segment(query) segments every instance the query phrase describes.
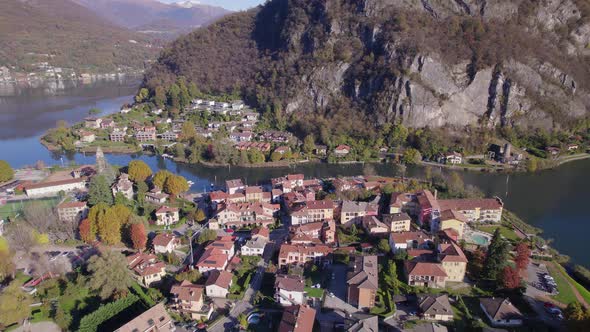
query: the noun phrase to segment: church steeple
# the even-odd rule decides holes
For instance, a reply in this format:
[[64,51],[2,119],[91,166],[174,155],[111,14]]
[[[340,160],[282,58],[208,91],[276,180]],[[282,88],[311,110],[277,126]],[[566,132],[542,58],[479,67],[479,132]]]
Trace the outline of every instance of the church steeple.
[[106,165],[106,160],[104,156],[104,154],[100,146],[98,146],[96,152],[96,161],[97,173],[99,174],[103,173],[106,169],[107,163]]

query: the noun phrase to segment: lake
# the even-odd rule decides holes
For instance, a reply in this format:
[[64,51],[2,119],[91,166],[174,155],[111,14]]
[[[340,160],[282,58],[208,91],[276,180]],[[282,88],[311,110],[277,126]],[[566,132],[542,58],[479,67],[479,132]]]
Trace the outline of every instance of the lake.
[[[74,124],[87,116],[89,108],[99,108],[106,114],[117,112],[122,104],[131,102],[139,82],[135,79],[113,82],[98,82],[91,85],[45,86],[35,88],[4,90],[0,86],[0,153],[14,168],[34,164],[38,159],[50,164],[67,164],[73,161],[79,164],[94,163],[94,156],[81,154],[61,155],[49,152],[39,142],[39,137],[48,129],[54,127],[57,121],[64,120]],[[554,246],[562,253],[571,256],[574,262],[590,267],[590,258],[583,244],[590,229],[590,220],[584,206],[589,201],[590,175],[590,158],[534,174],[505,175],[468,172],[461,173],[465,183],[476,185],[488,196],[498,196],[504,199],[507,207],[529,223],[543,229],[545,238],[554,239]],[[348,165],[306,164],[294,167],[276,168],[210,167],[185,165],[150,155],[111,155],[106,158],[112,165],[126,165],[132,159],[143,159],[153,170],[166,169],[178,173],[195,182],[191,190],[198,192],[206,191],[211,184],[222,184],[227,178],[242,178],[249,184],[253,185],[289,172],[300,172],[308,176],[323,177],[362,174],[363,166],[358,164]],[[388,176],[396,174],[391,165],[379,164],[374,166],[378,174]],[[407,176],[420,176],[423,170],[419,168],[408,168]]]

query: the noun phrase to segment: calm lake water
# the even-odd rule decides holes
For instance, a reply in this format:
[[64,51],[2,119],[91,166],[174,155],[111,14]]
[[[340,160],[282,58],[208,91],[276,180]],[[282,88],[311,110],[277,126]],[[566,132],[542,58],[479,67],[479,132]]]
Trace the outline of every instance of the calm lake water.
[[[62,119],[74,124],[86,117],[90,108],[99,108],[106,114],[118,111],[122,103],[131,102],[139,81],[129,81],[96,83],[89,86],[54,86],[24,89],[0,89],[0,155],[15,168],[34,164],[38,159],[50,164],[66,164],[74,160],[77,164],[94,163],[94,156],[81,154],[61,155],[49,152],[38,141],[43,132]],[[563,253],[571,256],[574,262],[590,267],[590,256],[587,252],[584,243],[590,230],[590,218],[585,208],[590,198],[590,159],[564,165],[554,170],[543,171],[536,174],[511,175],[507,181],[507,175],[468,172],[462,173],[465,183],[478,186],[489,196],[498,196],[504,199],[507,207],[529,223],[543,229],[545,238],[553,238],[555,247]],[[132,159],[143,159],[153,170],[166,169],[179,173],[196,183],[191,189],[196,192],[202,192],[212,184],[222,184],[226,178],[244,178],[248,184],[256,184],[288,172],[298,172],[317,177],[362,174],[363,165],[338,165],[316,164],[293,167],[264,169],[258,168],[224,167],[212,168],[179,164],[151,155],[106,155],[112,165],[126,165]],[[396,175],[390,164],[374,165],[379,175]],[[409,168],[407,176],[420,176],[423,170],[419,168]]]

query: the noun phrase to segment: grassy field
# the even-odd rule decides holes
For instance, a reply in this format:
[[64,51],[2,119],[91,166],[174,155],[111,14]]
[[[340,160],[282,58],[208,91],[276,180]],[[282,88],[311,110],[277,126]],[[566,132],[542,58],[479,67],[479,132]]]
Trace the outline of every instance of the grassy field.
[[573,291],[568,282],[564,276],[559,269],[552,264],[548,264],[547,267],[551,275],[554,279],[557,284],[557,288],[560,293],[552,298],[566,305],[570,303],[577,301],[577,299]]
[[505,238],[509,240],[514,241],[519,240],[519,238],[513,230],[503,225],[487,225],[483,226],[477,226],[476,228],[481,231],[488,233],[493,234],[498,227],[500,230],[500,234]]
[[22,214],[24,206],[32,202],[39,202],[46,205],[53,206],[57,205],[61,199],[57,197],[52,198],[46,198],[26,201],[10,202],[4,205],[0,205],[0,219],[9,217],[14,218],[18,214]]
[[558,268],[569,282],[573,285],[580,294],[589,305],[590,303],[590,291],[580,284],[570,276],[569,275],[561,265],[558,265]]
[[305,287],[305,291],[309,297],[320,298],[323,296],[324,290],[320,288],[317,288]]

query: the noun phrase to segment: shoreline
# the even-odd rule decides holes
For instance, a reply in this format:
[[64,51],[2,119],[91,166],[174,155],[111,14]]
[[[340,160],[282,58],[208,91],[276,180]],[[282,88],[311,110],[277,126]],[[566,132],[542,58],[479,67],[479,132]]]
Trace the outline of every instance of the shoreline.
[[[227,167],[260,168],[285,168],[308,164],[348,165],[367,164],[385,164],[389,163],[386,159],[371,161],[355,161],[329,162],[326,160],[314,158],[296,161],[288,161],[268,162],[253,164],[238,164],[234,165],[226,163],[218,163],[205,161],[201,160],[197,163],[190,163],[183,158],[171,157],[162,159],[169,159],[175,162],[190,166],[200,165],[208,168]],[[495,174],[533,174],[539,171],[555,169],[561,166],[572,162],[590,159],[590,153],[579,153],[555,160],[555,163],[549,167],[539,169],[535,172],[531,172],[521,169],[502,167],[485,167],[475,166],[453,165],[422,161],[415,165],[425,168],[424,167],[444,168],[453,171],[473,172]],[[130,154],[143,153],[154,156],[161,156],[154,152],[143,150],[138,146],[135,150],[129,146],[114,147],[104,146],[100,146],[104,153],[115,154]],[[47,150],[58,153],[63,152],[62,148],[46,141],[43,136],[38,140]],[[76,148],[75,153],[91,153],[95,152],[97,147],[91,146],[86,146],[81,148]]]

